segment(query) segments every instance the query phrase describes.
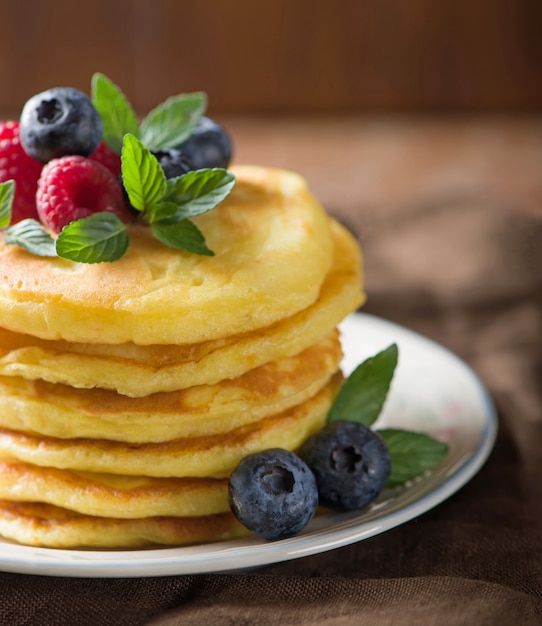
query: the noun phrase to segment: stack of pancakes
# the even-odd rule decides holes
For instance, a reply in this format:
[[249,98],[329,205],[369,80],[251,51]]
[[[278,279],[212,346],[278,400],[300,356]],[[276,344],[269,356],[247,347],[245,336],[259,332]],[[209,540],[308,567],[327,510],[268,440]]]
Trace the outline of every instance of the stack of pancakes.
[[341,381],[338,323],[362,303],[360,254],[357,243],[345,229],[324,213],[299,176],[279,170],[245,166],[232,168],[238,181],[231,195],[218,208],[195,219],[215,257],[198,256],[164,246],[143,226],[134,227],[128,252],[120,261],[90,265],[33,255],[15,246],[0,246],[0,533],[3,537],[26,544],[59,547],[120,547],[201,542],[233,537],[245,532],[229,510],[227,491],[228,477],[244,455],[273,446],[296,450],[306,438],[321,427]]

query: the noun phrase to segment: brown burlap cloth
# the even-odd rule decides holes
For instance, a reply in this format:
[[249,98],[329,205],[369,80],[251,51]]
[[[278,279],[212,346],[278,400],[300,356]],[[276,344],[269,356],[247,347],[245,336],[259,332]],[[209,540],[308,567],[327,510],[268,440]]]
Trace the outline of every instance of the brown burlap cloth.
[[238,574],[121,579],[81,579],[0,573],[0,625],[127,625],[146,624],[271,625],[300,624],[350,625],[542,625],[542,283],[542,124],[538,122],[484,121],[458,122],[358,121],[280,122],[261,124],[257,121],[236,123],[240,160],[281,165],[303,171],[328,208],[358,234],[364,246],[369,300],[365,310],[410,327],[448,346],[474,367],[491,392],[499,412],[499,435],[494,451],[478,475],[451,498],[419,518],[383,534],[342,549]]

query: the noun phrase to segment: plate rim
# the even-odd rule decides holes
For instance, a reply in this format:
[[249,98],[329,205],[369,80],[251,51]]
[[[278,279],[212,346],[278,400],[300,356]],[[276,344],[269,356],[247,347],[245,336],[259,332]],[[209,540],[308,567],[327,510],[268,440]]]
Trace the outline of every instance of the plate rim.
[[388,334],[399,334],[437,350],[447,359],[451,359],[468,374],[480,395],[484,419],[480,432],[480,440],[476,449],[434,489],[395,511],[389,512],[383,517],[369,512],[358,513],[343,520],[340,514],[328,514],[328,518],[337,518],[341,521],[324,530],[309,531],[277,542],[263,542],[254,537],[191,546],[146,548],[135,550],[71,550],[25,546],[0,540],[0,571],[5,572],[51,576],[93,578],[135,578],[242,571],[325,552],[364,540],[403,524],[427,512],[449,498],[475,476],[487,460],[494,446],[498,430],[497,412],[489,392],[475,371],[462,359],[446,347],[406,327],[365,312],[355,312],[342,323],[348,333],[348,325],[373,325]]

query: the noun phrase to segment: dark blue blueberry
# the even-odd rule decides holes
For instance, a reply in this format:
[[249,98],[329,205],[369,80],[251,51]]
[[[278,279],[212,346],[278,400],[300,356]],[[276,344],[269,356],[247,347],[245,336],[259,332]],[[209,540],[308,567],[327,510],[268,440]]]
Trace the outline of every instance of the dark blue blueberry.
[[359,423],[348,421],[337,421],[329,424],[308,439],[301,448],[299,454],[315,474],[318,487],[320,505],[337,510],[355,510],[363,508],[378,496],[388,480],[391,468],[390,457],[386,446],[380,437],[369,428]]
[[188,157],[179,150],[173,149],[163,149],[161,150],[151,150],[151,152],[158,160],[165,174],[166,178],[173,178],[184,174],[193,169],[194,169]]
[[67,155],[77,155],[88,156],[95,151],[102,137],[102,120],[86,94],[74,88],[64,87],[50,89],[34,96],[27,101],[23,108],[20,120],[20,137],[22,146],[29,156],[44,163],[56,158]]
[[292,536],[301,531],[313,517],[318,505],[318,496],[315,478],[304,462],[294,454],[284,449],[274,448],[247,456],[238,465],[229,479],[229,500],[232,511],[243,525],[258,536],[268,540],[276,540]]
[[230,137],[224,128],[216,122],[206,117],[201,117],[191,136],[177,148],[183,152],[189,159],[192,164],[193,169],[214,168],[223,168],[227,169],[230,163],[232,155],[232,145]]

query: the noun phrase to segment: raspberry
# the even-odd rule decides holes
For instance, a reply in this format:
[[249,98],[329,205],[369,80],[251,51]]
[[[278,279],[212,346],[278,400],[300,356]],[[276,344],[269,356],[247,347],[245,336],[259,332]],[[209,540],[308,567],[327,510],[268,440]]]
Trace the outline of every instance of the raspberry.
[[101,141],[96,150],[88,157],[100,163],[106,167],[117,177],[118,177],[121,171],[121,160],[119,155],[113,151],[102,141]]
[[36,199],[38,214],[43,224],[53,232],[58,233],[70,222],[87,217],[94,213],[108,211],[115,213],[125,222],[131,221],[133,217],[124,204],[121,188],[116,178],[106,167],[94,160],[77,155],[51,160],[43,169],[38,184]]
[[42,164],[27,155],[21,146],[19,134],[19,122],[15,121],[0,122],[0,182],[15,180],[15,194],[12,209],[12,218],[11,223],[15,223],[27,218],[38,219],[35,199],[38,179],[42,169]]

